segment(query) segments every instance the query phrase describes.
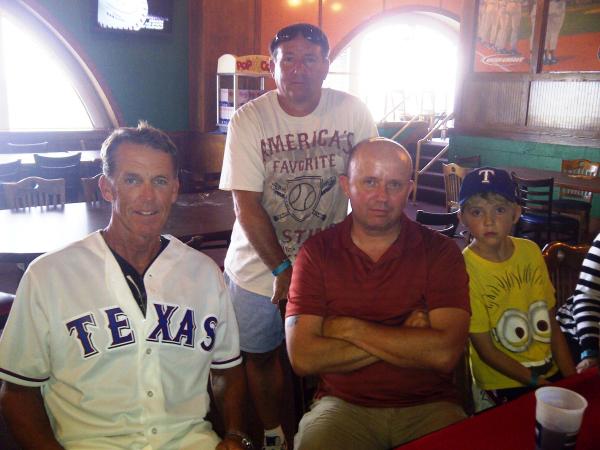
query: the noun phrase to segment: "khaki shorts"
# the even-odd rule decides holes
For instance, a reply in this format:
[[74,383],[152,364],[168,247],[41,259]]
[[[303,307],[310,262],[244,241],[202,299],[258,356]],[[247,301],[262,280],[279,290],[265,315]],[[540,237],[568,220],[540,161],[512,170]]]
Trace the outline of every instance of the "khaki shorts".
[[348,450],[363,450],[389,449],[466,418],[466,414],[459,405],[451,402],[437,402],[401,408],[384,408],[366,407],[352,404],[333,396],[327,396],[316,401],[300,421],[299,429],[294,441],[294,450]]

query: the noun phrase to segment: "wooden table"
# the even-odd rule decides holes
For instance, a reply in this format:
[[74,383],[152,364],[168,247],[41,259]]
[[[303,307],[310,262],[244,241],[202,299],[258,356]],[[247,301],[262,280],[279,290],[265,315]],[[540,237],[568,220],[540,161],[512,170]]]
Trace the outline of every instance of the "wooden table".
[[[411,442],[399,447],[402,450],[415,450],[419,449],[436,450],[458,449],[515,450],[534,450],[535,397],[533,393],[529,393],[507,404],[494,408]],[[576,391],[585,397],[588,403],[576,445],[576,450],[594,450],[599,448],[600,438],[600,372],[595,368],[581,374],[570,377],[555,384]]]
[[600,177],[585,177],[569,175],[558,171],[544,169],[517,167],[507,167],[506,170],[510,173],[514,172],[519,178],[534,179],[554,178],[554,185],[583,191],[587,191],[596,193],[600,193]]
[[[18,210],[0,210],[0,262],[29,262],[36,257],[49,251],[60,248],[74,241],[81,239],[92,232],[105,227],[109,222],[111,211],[111,204],[104,202],[93,205],[82,203],[69,203],[57,208],[36,207]],[[164,234],[170,234],[185,241],[196,235],[202,235],[216,239],[228,239],[235,219],[231,194],[223,191],[212,191],[203,193],[189,194],[181,194],[173,207],[164,230]]]

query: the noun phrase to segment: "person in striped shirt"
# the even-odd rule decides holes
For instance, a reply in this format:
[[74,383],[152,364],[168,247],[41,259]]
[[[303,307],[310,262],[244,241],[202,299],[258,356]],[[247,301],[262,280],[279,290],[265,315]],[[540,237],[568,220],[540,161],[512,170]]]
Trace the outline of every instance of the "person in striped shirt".
[[578,373],[599,364],[600,326],[600,234],[598,234],[584,259],[576,288],[574,293],[557,312],[557,320],[566,336],[571,349],[575,349],[573,356],[577,362],[576,369]]

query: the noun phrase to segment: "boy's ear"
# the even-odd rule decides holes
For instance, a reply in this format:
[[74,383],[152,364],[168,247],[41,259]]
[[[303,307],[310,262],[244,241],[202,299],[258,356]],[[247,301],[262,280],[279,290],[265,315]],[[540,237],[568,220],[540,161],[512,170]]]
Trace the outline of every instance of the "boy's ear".
[[513,209],[513,213],[514,215],[513,220],[513,224],[516,224],[520,218],[522,212],[521,207],[520,205],[515,205]]
[[463,221],[462,212],[463,211],[459,209],[457,216],[461,224],[465,225]]

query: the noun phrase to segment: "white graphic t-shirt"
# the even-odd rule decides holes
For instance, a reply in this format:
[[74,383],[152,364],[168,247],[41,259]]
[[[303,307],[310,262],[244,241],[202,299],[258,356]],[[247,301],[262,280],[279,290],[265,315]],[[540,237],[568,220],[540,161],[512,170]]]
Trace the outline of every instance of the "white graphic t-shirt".
[[[350,148],[361,140],[377,135],[376,127],[366,106],[354,96],[330,89],[323,89],[319,105],[311,114],[301,117],[289,116],[279,105],[276,91],[270,91],[236,111],[229,126],[220,185],[223,190],[243,190],[263,193],[262,206],[269,215],[280,244],[287,255],[293,259],[306,239],[317,232],[343,220],[347,212],[347,199],[339,184],[338,175],[343,173]],[[272,296],[273,277],[268,268],[260,259],[236,220],[233,228],[232,241],[225,260],[225,270],[232,280],[242,288],[266,296]]]

